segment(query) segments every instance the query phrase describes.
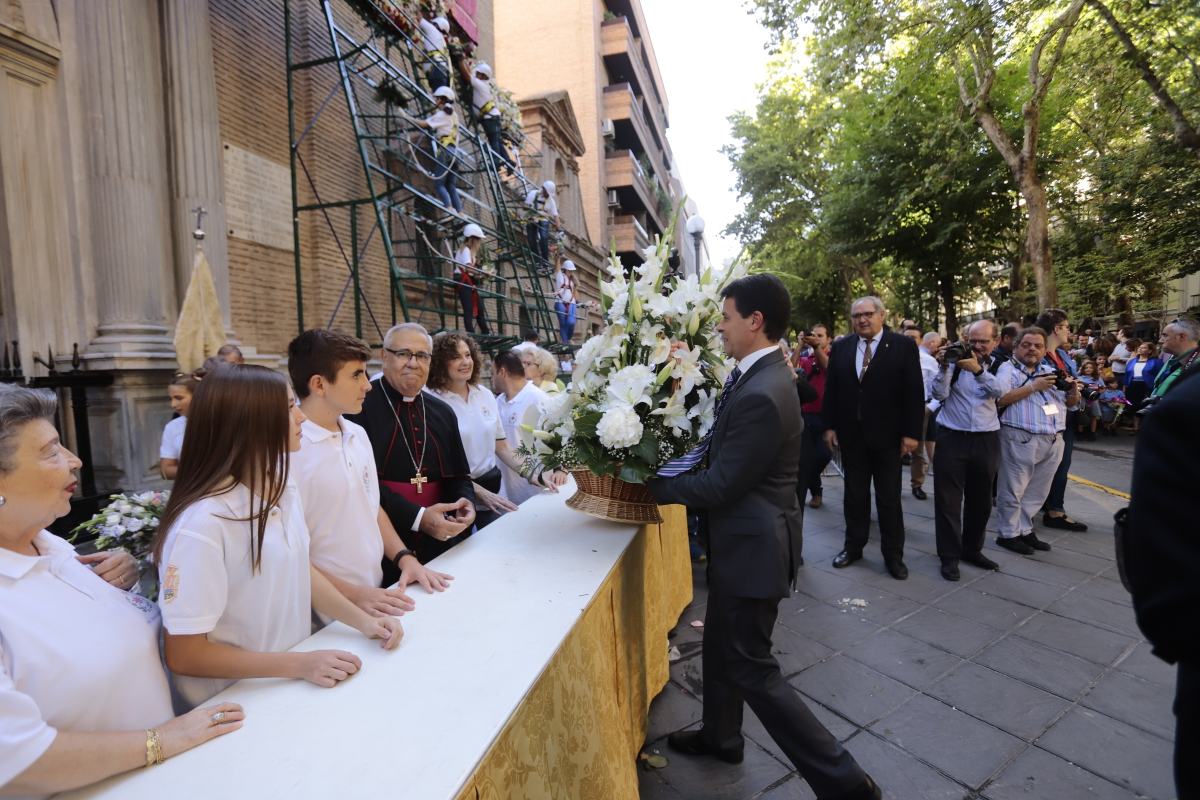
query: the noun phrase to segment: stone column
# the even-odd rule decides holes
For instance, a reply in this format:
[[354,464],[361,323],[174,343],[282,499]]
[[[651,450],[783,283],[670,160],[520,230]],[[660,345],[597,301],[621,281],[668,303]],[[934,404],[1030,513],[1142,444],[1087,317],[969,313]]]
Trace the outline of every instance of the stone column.
[[174,236],[174,272],[180,303],[190,281],[195,245],[191,232],[195,226],[194,208],[202,206],[207,212],[203,225],[206,234],[203,247],[214,277],[226,329],[231,339],[227,228],[225,215],[221,142],[208,0],[162,0],[162,32],[167,104],[168,151],[171,179],[171,226]]
[[175,361],[169,330],[177,309],[168,206],[168,186],[157,2],[153,0],[90,0],[74,3],[84,128],[77,133],[83,138],[84,182],[82,201],[90,221],[89,242],[95,277],[98,335],[89,345],[88,359],[94,368],[163,368]]

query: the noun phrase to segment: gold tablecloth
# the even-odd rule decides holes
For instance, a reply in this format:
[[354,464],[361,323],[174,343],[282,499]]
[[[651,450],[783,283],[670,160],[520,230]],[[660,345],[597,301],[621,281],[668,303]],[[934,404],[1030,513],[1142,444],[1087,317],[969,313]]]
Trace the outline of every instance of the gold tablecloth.
[[649,704],[668,681],[667,635],[693,595],[685,512],[682,506],[663,506],[663,524],[642,526],[591,602],[458,795],[458,800],[630,800],[638,797],[636,757],[644,741]]

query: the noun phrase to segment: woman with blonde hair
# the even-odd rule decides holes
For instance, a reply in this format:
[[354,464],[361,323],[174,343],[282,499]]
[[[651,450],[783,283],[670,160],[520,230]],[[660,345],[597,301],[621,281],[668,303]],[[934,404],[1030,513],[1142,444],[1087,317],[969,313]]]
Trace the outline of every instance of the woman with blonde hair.
[[39,797],[73,789],[143,766],[150,766],[242,726],[243,710],[234,703],[219,703],[175,718],[159,651],[160,615],[153,603],[110,584],[77,558],[72,545],[44,529],[70,511],[81,461],[62,444],[55,426],[57,401],[51,392],[0,386],[0,794]]
[[553,354],[542,348],[526,348],[520,355],[526,378],[548,394],[558,393],[566,388],[557,379],[559,368],[559,362]]
[[342,622],[391,649],[398,645],[403,631],[394,617],[375,617],[353,605],[310,563],[308,531],[296,488],[289,480],[290,453],[299,449],[304,416],[285,377],[261,366],[229,365],[202,382],[195,394],[184,446],[188,456],[182,463],[155,541],[155,559],[159,570],[165,658],[180,696],[192,706],[216,694],[238,679],[264,677],[303,679],[330,688],[357,671],[362,663],[354,654],[342,651],[286,652],[311,635],[312,610]]

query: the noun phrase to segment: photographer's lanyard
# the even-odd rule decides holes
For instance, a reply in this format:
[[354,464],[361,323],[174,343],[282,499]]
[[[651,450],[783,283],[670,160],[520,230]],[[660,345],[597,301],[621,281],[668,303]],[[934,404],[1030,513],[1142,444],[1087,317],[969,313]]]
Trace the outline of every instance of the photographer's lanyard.
[[[1025,365],[1018,361],[1015,356],[1011,356],[1010,359],[1013,365],[1021,371],[1025,378],[1021,386],[1016,388],[1022,388],[1030,382],[1039,377],[1047,375],[1047,373],[1038,373],[1036,366],[1034,374],[1029,374],[1026,370]],[[1054,395],[1047,395],[1047,400],[1051,402],[1055,401]],[[1037,394],[1044,394],[1049,390],[1038,390]]]

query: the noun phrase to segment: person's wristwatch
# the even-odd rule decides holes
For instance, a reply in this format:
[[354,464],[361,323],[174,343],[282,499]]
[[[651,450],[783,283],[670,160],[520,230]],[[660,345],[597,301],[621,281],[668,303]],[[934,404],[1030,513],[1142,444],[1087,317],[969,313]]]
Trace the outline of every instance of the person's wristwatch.
[[391,561],[398,571],[400,568],[400,562],[404,556],[411,556],[418,560],[420,564],[419,558],[413,550],[405,548],[397,553]]

